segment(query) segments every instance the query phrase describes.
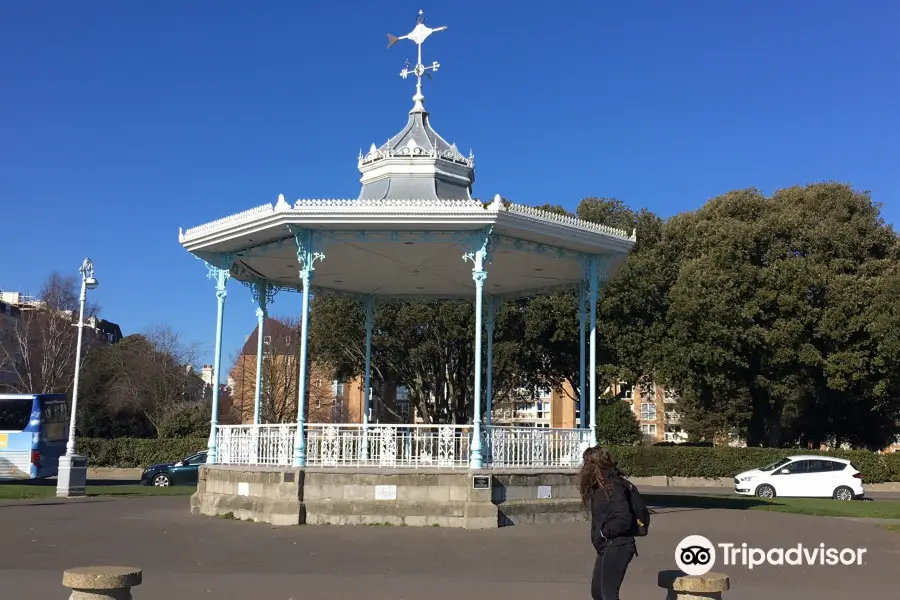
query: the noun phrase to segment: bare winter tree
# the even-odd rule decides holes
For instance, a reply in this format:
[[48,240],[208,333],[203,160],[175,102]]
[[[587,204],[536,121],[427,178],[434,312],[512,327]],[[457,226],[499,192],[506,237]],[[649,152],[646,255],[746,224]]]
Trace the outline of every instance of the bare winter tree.
[[[52,273],[41,287],[39,299],[23,307],[17,319],[11,320],[10,331],[4,343],[0,343],[0,369],[10,374],[8,386],[14,391],[24,393],[68,393],[72,387],[77,347],[80,282],[77,277]],[[89,348],[95,340],[92,335],[83,335],[82,366],[87,358]],[[85,309],[85,319],[95,316],[99,309],[94,305],[88,305]]]
[[[264,331],[260,409],[260,421],[264,423],[277,423],[292,422],[296,421],[297,391],[299,375],[299,340],[296,321],[288,318],[266,319]],[[236,401],[235,408],[239,411],[242,422],[252,422],[253,417],[256,385],[256,337],[252,336],[237,357],[230,373],[234,383],[232,394]]]
[[139,335],[128,336],[118,344],[110,359],[113,377],[109,396],[113,401],[122,403],[142,414],[159,434],[169,419],[178,412],[201,401],[203,394],[203,383],[190,367],[195,361],[199,353],[197,344],[186,344],[178,333],[167,326],[155,326]]

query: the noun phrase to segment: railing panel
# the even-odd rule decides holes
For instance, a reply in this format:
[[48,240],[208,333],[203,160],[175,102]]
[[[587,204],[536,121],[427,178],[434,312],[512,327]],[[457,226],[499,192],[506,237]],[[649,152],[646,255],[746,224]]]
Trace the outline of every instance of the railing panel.
[[[307,424],[307,465],[319,467],[353,467],[463,469],[469,466],[472,431],[472,425]],[[578,468],[581,463],[581,455],[589,440],[589,432],[579,429],[558,429],[495,426],[482,430],[485,468],[535,469],[550,468]],[[269,466],[291,466],[297,426],[289,424],[261,425],[224,425],[217,428],[217,464],[228,465]]]
[[365,426],[358,424],[308,424],[307,429],[307,464],[312,466],[335,467],[347,467],[368,466],[391,468],[463,468],[468,467],[471,427],[454,425],[398,425],[372,424]]
[[587,430],[576,429],[523,428],[492,426],[488,434],[491,466],[497,468],[530,469],[553,468],[577,468],[581,465],[583,449],[588,445],[590,434]]
[[233,425],[219,426],[217,436],[217,464],[258,466],[262,465],[281,466],[290,466],[293,461],[293,449],[297,425],[284,424],[266,425]]

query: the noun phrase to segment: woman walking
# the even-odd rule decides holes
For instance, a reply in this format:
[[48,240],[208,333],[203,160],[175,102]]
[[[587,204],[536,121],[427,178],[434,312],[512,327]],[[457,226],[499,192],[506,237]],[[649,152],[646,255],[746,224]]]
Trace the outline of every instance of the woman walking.
[[629,564],[637,553],[634,536],[635,518],[632,512],[624,481],[615,461],[609,452],[599,447],[592,447],[585,450],[578,483],[582,499],[586,507],[590,507],[592,519],[591,530],[591,540],[597,553],[591,585],[592,600],[620,600],[619,591]]

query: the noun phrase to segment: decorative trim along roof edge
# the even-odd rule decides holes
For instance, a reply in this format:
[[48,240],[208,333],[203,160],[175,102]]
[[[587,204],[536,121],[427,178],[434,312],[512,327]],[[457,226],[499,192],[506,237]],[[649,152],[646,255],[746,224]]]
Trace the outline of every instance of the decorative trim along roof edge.
[[630,235],[622,230],[529,206],[512,203],[505,206],[496,199],[490,203],[483,203],[478,200],[457,199],[437,200],[403,199],[299,199],[291,207],[280,194],[277,204],[266,204],[226,217],[184,230],[179,227],[179,239],[180,243],[245,223],[255,221],[261,217],[287,211],[309,209],[321,210],[374,209],[403,209],[430,212],[441,212],[445,210],[463,210],[475,212],[503,210],[536,221],[551,222],[560,225],[578,228],[585,231],[600,233],[631,241],[636,241],[636,231]]
[[591,231],[598,232],[628,240],[635,241],[635,232],[630,235],[625,231],[601,224],[595,223],[529,206],[513,203],[508,206],[507,211],[539,220],[551,221]]

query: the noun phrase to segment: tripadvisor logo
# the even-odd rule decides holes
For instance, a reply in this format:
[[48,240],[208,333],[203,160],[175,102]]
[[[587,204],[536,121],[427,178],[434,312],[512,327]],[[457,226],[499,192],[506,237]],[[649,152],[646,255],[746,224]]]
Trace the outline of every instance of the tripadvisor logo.
[[763,565],[780,566],[809,566],[864,565],[863,558],[867,548],[839,548],[826,547],[824,543],[817,546],[807,547],[800,544],[787,548],[773,548],[767,549],[752,547],[747,544],[722,543],[714,544],[704,536],[692,535],[683,539],[675,549],[675,560],[677,565],[685,574],[697,576],[707,574],[717,563],[726,566],[743,566],[750,569]]

